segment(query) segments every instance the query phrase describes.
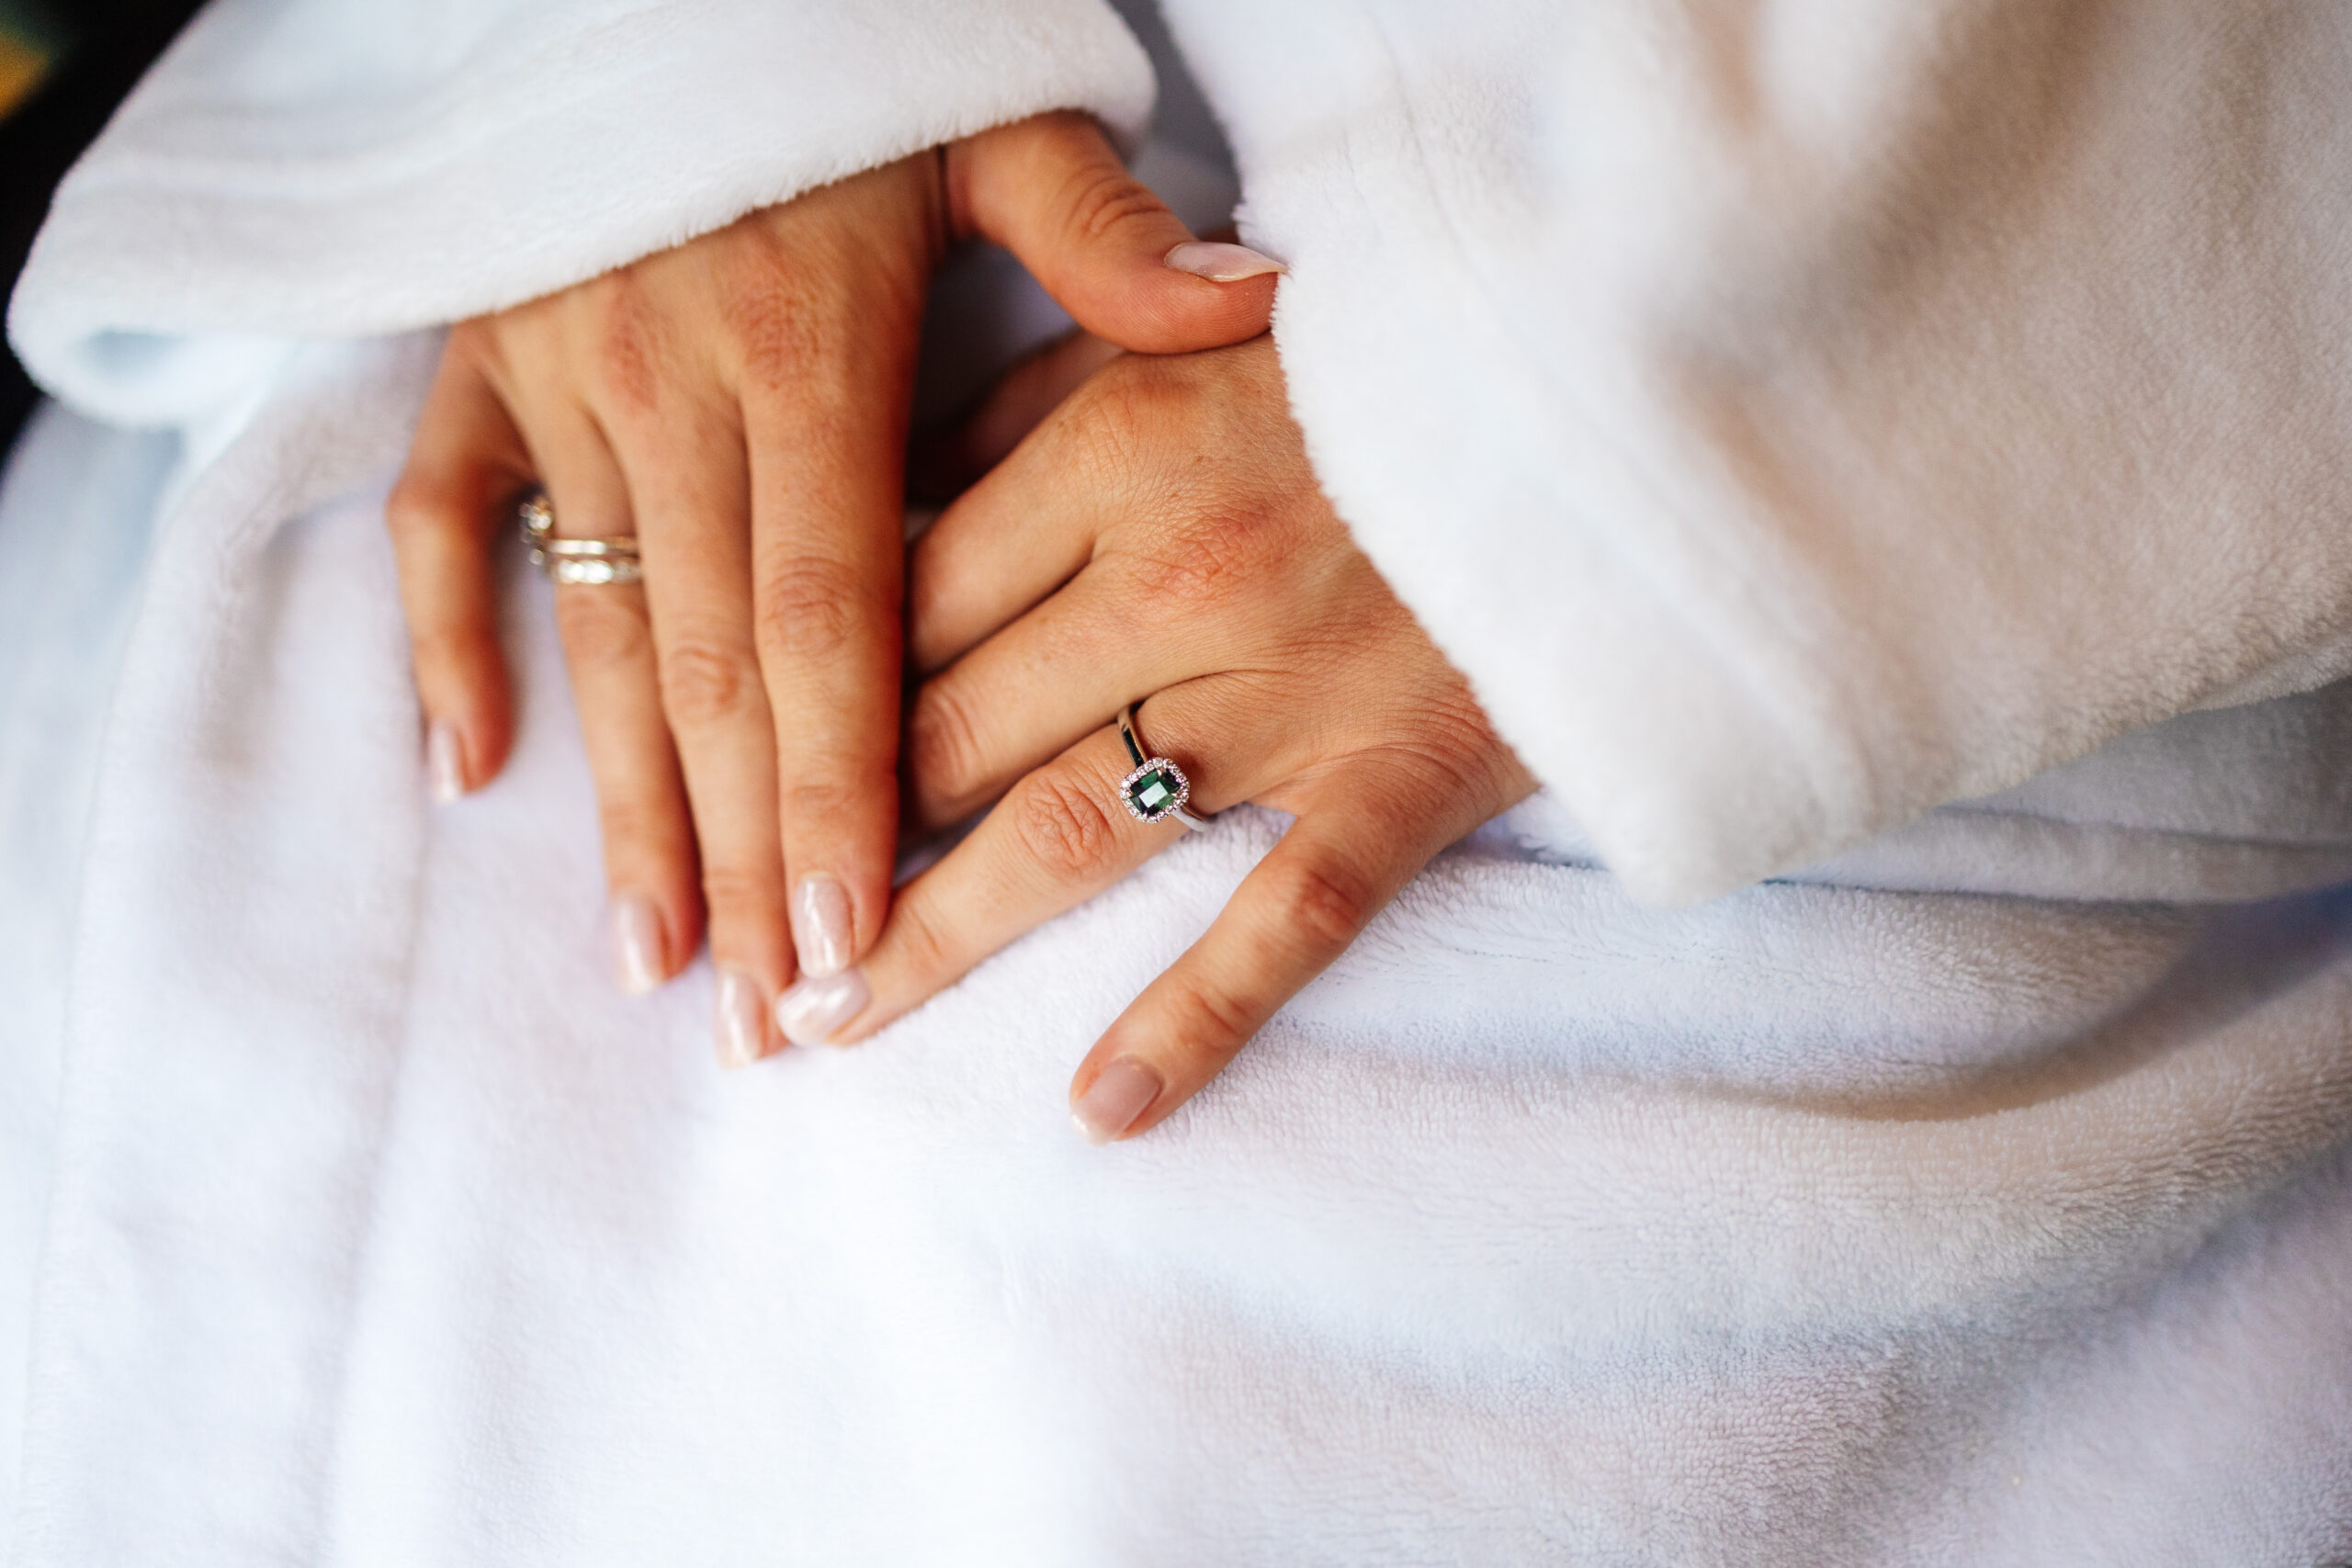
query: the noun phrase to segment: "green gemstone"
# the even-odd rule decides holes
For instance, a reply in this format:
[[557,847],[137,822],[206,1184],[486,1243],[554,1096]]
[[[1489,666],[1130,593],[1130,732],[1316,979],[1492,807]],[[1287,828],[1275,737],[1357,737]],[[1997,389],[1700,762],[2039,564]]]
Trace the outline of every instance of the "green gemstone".
[[1177,784],[1163,769],[1153,769],[1137,777],[1127,788],[1128,798],[1137,811],[1148,818],[1162,815],[1176,804],[1178,797]]

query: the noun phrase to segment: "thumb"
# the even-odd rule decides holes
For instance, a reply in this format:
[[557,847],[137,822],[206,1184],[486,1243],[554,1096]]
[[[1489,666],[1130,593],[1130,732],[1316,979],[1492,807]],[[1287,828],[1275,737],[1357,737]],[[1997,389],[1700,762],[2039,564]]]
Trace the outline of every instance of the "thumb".
[[1199,242],[1152,192],[1131,175],[1096,123],[1082,114],[1059,111],[983,132],[947,148],[944,181],[956,231],[991,239],[1012,252],[1083,328],[1128,350],[1146,353],[1188,352],[1244,342],[1268,330],[1279,263],[1239,245]]

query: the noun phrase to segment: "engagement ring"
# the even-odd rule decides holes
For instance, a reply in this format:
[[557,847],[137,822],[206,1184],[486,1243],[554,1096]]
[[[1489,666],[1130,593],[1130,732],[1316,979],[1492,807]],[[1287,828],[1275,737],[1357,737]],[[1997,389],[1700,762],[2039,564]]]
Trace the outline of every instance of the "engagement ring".
[[1131,817],[1143,823],[1154,823],[1172,815],[1189,829],[1200,830],[1209,827],[1209,819],[1188,809],[1192,784],[1182,768],[1170,759],[1148,754],[1135,728],[1135,703],[1122,709],[1116,718],[1117,729],[1136,768],[1118,784],[1120,801]]
[[634,536],[598,539],[558,537],[552,534],[556,517],[546,493],[538,491],[521,502],[517,515],[531,563],[559,585],[614,585],[639,582],[643,576]]

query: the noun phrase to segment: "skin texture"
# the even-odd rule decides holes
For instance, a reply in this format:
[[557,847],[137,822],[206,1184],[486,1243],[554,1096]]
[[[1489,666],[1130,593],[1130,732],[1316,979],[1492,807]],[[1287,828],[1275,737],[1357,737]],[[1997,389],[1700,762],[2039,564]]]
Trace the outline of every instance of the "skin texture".
[[1061,113],[1000,129],[816,190],[605,276],[454,329],[388,514],[437,775],[453,793],[480,788],[500,771],[515,723],[496,629],[492,561],[521,490],[544,485],[564,537],[638,536],[645,584],[559,589],[557,614],[600,804],[607,879],[624,943],[624,983],[659,983],[687,964],[707,932],[721,987],[721,1054],[741,1062],[773,1047],[768,1004],[802,966],[820,973],[862,958],[882,931],[895,841],[903,630],[902,465],[918,332],[929,276],[952,241],[975,234],[1006,243],[1082,324],[1118,345],[1155,355],[1242,342],[1265,330],[1274,278],[1215,283],[1162,264],[1191,235],[1124,167],[1091,121]]
[[910,652],[923,678],[908,715],[908,814],[922,828],[948,826],[994,800],[986,818],[941,862],[901,889],[881,937],[855,973],[865,1005],[822,1032],[834,1043],[864,1040],[1024,931],[1109,886],[1186,831],[1172,819],[1139,824],[1117,804],[1116,784],[1132,765],[1107,717],[1133,699],[1148,745],[1185,768],[1204,812],[1248,800],[1294,814],[1295,821],[1199,942],[1114,1021],[1080,1066],[1070,1091],[1082,1131],[1101,1140],[1146,1131],[1204,1086],[1301,987],[1334,960],[1430,855],[1532,791],[1533,780],[1495,733],[1470,692],[1356,547],[1314,482],[1269,338],[1173,358],[1121,357],[1091,376],[923,536],[910,561]]

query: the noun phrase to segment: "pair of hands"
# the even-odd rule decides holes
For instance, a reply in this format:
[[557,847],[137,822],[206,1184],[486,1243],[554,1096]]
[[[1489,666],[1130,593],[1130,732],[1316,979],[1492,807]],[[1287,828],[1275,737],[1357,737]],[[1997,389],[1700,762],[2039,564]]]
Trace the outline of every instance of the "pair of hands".
[[[1201,245],[1125,170],[1089,120],[1048,115],[854,177],[563,293],[456,328],[390,511],[439,796],[480,787],[504,761],[514,720],[495,627],[492,551],[520,489],[544,484],[566,536],[639,536],[645,585],[560,588],[557,611],[599,795],[622,981],[642,990],[677,972],[708,930],[721,1057],[741,1065],[791,1041],[860,1041],[1026,930],[1109,885],[1184,829],[1130,819],[1115,793],[1129,762],[1107,716],[1135,698],[1152,749],[1184,764],[1204,811],[1253,799],[1298,818],[1205,936],[1105,1033],[1073,1081],[1072,1111],[1098,1140],[1148,1128],[1204,1084],[1436,851],[1532,787],[1466,691],[1348,538],[1312,479],[1267,339],[1273,265],[1235,246]],[[929,275],[951,238],[973,232],[1005,243],[1086,329],[1125,349],[1028,429],[1068,381],[1107,354],[1081,341],[1016,375],[967,429],[983,463],[1015,446],[907,553],[902,542],[902,466],[917,335]],[[902,771],[909,829],[939,829],[998,804],[954,852],[890,897]],[[900,757],[902,652],[916,671]]]

